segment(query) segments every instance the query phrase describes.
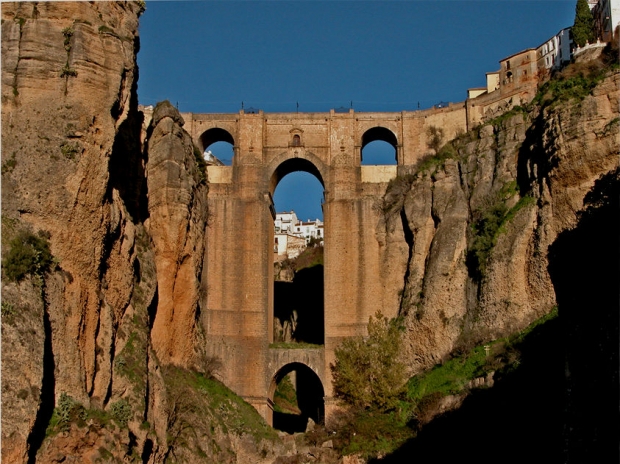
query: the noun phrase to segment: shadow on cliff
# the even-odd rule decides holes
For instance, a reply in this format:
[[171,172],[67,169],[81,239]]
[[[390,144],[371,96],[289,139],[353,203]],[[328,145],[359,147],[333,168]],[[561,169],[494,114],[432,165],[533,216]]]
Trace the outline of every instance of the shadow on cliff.
[[557,318],[533,330],[519,348],[521,355],[519,368],[498,378],[493,388],[474,390],[458,410],[443,414],[424,426],[417,436],[407,442],[395,452],[381,459],[369,461],[373,463],[431,463],[480,461],[510,463],[537,462],[556,463],[561,455],[563,384],[563,360],[559,342],[559,322]]
[[620,169],[599,178],[592,190],[583,201],[587,207],[580,215],[577,228],[561,233],[549,250],[549,270],[555,290],[560,315],[564,329],[563,338],[566,360],[566,407],[565,424],[566,462],[572,463],[619,462],[618,439],[620,435],[618,376],[620,267]]
[[285,321],[297,318],[293,337],[295,341],[317,344],[324,344],[324,272],[322,264],[302,269],[296,273],[293,282],[275,282],[274,299],[274,317],[278,318],[283,325]]
[[498,379],[494,387],[486,390],[474,390],[459,409],[436,418],[397,451],[373,463],[421,463],[478,460],[507,463],[535,462],[596,463],[618,462],[619,413],[618,374],[618,303],[620,275],[620,175],[618,170],[601,178],[583,203],[588,206],[580,216],[577,227],[561,234],[549,249],[549,270],[555,289],[558,305],[558,317],[538,327],[520,345],[521,357],[518,368]]

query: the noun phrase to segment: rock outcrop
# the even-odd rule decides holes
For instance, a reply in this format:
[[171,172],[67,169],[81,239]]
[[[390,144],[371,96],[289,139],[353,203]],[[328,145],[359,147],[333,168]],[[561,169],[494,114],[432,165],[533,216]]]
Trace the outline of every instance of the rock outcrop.
[[157,274],[158,300],[151,333],[153,345],[160,361],[185,366],[195,358],[197,321],[199,314],[199,299],[201,295],[201,277],[207,226],[207,196],[206,173],[197,163],[201,156],[200,152],[195,159],[194,146],[190,136],[182,129],[183,121],[177,110],[165,101],[155,108],[148,134],[148,158],[147,173],[149,198],[148,203],[148,228],[154,249]]
[[[183,129],[180,114],[168,104],[159,105],[147,130],[137,104],[138,19],[144,7],[142,2],[44,2],[36,3],[2,3],[2,195],[3,259],[10,253],[14,237],[25,231],[45,236],[55,260],[52,265],[12,282],[2,279],[2,377],[2,460],[8,462],[162,462],[172,458],[191,462],[196,455],[209,462],[260,462],[259,454],[273,461],[272,443],[277,437],[267,430],[266,444],[255,433],[266,426],[255,410],[208,377],[218,363],[201,355],[205,342],[200,326],[200,300],[204,295],[202,264],[208,215],[206,173],[199,163],[191,138]],[[217,422],[218,407],[244,410],[242,419],[231,412],[226,418],[239,422],[238,429],[226,431],[230,424]],[[178,379],[193,376],[190,383],[180,385]],[[211,408],[211,414],[195,414]],[[179,443],[191,443],[191,451]]]
[[[21,383],[22,371],[5,368],[14,362],[35,373],[21,420],[23,426],[11,422],[11,415],[3,415],[2,455],[14,457],[13,463],[32,458],[43,435],[56,398],[64,391],[84,403],[104,407],[110,396],[114,339],[132,295],[135,227],[113,166],[118,162],[132,168],[140,157],[139,145],[123,146],[121,140],[131,128],[130,119],[136,117],[137,103],[135,89],[137,78],[136,54],[139,43],[137,27],[142,6],[133,2],[88,4],[83,2],[25,2],[2,4],[2,212],[3,224],[10,220],[16,230],[27,228],[48,233],[52,252],[58,261],[58,270],[42,282],[34,282],[42,296],[25,302],[9,298],[13,285],[3,281],[3,303],[12,304],[18,312],[29,305],[39,321],[39,343],[27,343],[22,351],[10,349],[9,338],[3,338],[3,404],[12,410],[13,387]],[[3,319],[3,333],[26,329],[18,323],[11,329]],[[50,321],[45,331],[43,321]]]
[[[454,141],[444,156],[425,162],[412,174],[398,178],[389,188],[384,199],[384,221],[378,226],[378,238],[391,246],[409,245],[408,261],[392,269],[405,269],[405,281],[400,309],[407,327],[407,349],[404,357],[413,373],[442,361],[454,351],[522,329],[556,305],[554,290],[548,271],[548,249],[560,232],[575,227],[578,212],[584,207],[584,198],[598,178],[618,167],[618,104],[620,76],[616,73],[599,84],[590,96],[583,99],[507,114]],[[403,279],[401,270],[392,279]]]

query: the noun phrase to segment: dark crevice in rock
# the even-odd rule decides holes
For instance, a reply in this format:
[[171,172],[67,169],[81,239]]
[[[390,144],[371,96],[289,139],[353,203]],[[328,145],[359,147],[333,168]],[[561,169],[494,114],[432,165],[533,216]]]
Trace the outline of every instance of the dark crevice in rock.
[[143,464],[146,464],[150,462],[150,460],[153,450],[153,442],[151,439],[147,439],[145,442],[143,450],[141,457]]
[[120,125],[115,137],[109,163],[110,180],[107,197],[111,202],[113,189],[117,190],[129,214],[135,223],[143,222],[148,216],[145,163],[140,143],[140,135],[144,117],[143,113],[137,110],[137,70],[133,85],[129,111],[127,117]]
[[128,448],[126,454],[130,456],[134,454],[135,451],[138,444],[136,435],[132,432],[130,431],[128,432],[129,438]]
[[516,179],[519,190],[520,197],[524,197],[530,191],[535,180],[542,173],[533,172],[540,168],[536,166],[543,158],[543,151],[539,144],[543,137],[544,123],[542,119],[542,113],[539,113],[525,133],[525,138],[520,147],[518,152],[517,165],[517,174]]
[[17,58],[15,67],[13,71],[13,81],[12,85],[14,99],[17,104],[17,97],[19,93],[17,89],[17,80],[19,64],[21,59],[21,47],[23,31],[23,25],[25,20],[16,18],[18,20],[19,28],[19,36]]
[[149,330],[152,330],[154,321],[155,320],[158,304],[158,290],[156,287],[155,292],[153,298],[150,304],[147,309],[149,321]]
[[112,340],[111,340],[109,353],[110,359],[110,377],[103,402],[103,406],[107,405],[111,397],[112,393],[114,376],[112,374],[112,367],[114,364],[115,355],[116,337],[116,331],[117,327],[115,326],[112,332]]
[[401,296],[400,307],[400,311],[401,313],[407,309],[404,307],[406,302],[406,291],[408,284],[411,268],[410,270],[413,255],[414,245],[414,236],[413,232],[409,226],[406,215],[404,207],[400,209],[400,214],[403,230],[405,240],[408,246],[408,255],[406,269],[404,277],[403,291]]
[[[95,344],[94,369],[94,373],[90,379],[90,385],[88,389],[88,395],[92,398],[96,384],[95,379],[97,377],[100,368],[99,363],[99,359],[101,355],[102,349],[97,342],[101,325],[100,309],[97,320],[97,324],[94,335]],[[100,304],[104,304],[102,301]]]
[[43,323],[45,336],[44,340],[43,363],[43,373],[38,412],[31,432],[27,440],[28,450],[28,464],[32,464],[36,463],[36,455],[44,440],[46,430],[52,416],[55,404],[55,364],[52,343],[52,332],[47,303],[45,296],[45,284],[43,284],[42,294],[43,296]]
[[110,114],[114,120],[118,120],[123,112],[122,103],[122,96],[124,88],[127,78],[127,69],[123,69],[121,76],[121,85],[119,88],[119,92],[116,99],[113,104],[110,110]]

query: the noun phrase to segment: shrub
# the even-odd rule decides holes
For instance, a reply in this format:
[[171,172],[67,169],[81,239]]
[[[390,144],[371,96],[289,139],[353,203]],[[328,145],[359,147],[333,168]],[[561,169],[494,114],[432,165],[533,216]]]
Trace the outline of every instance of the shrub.
[[130,418],[132,414],[131,407],[126,399],[121,399],[111,405],[110,410],[110,414],[113,419],[122,427],[126,427]]
[[491,251],[497,241],[498,232],[507,212],[507,208],[503,201],[495,204],[486,210],[475,212],[476,218],[472,224],[473,239],[471,245],[467,250],[466,263],[472,277],[480,280],[485,273],[487,261]]
[[77,71],[69,66],[68,62],[63,68],[61,71],[61,77],[77,77]]
[[426,134],[427,132],[427,144],[428,148],[432,149],[436,153],[438,153],[443,143],[444,134],[444,130],[441,128],[432,125],[427,128]]
[[83,405],[78,402],[65,392],[62,392],[52,415],[45,435],[50,435],[59,431],[65,431],[69,429],[71,423],[79,423],[84,421],[87,416],[87,412]]
[[28,275],[41,275],[48,271],[54,263],[47,239],[42,231],[37,235],[27,231],[22,231],[9,243],[10,249],[3,262],[3,266],[6,278],[12,281],[20,281]]
[[399,398],[404,391],[405,373],[404,365],[398,359],[402,343],[402,332],[397,320],[390,320],[378,311],[374,318],[370,317],[368,325],[368,337],[349,337],[335,350],[336,362],[331,366],[335,396],[352,406],[387,411],[395,408],[398,404]]

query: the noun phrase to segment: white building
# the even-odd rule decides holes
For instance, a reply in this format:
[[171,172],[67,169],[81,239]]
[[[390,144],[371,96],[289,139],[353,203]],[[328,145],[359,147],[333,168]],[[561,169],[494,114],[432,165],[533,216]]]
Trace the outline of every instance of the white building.
[[295,225],[295,229],[294,233],[297,235],[305,238],[308,244],[312,238],[320,239],[322,244],[324,237],[324,226],[323,222],[318,219],[311,221],[309,218],[308,221],[299,221]]
[[324,223],[319,219],[304,221],[299,220],[295,211],[277,213],[274,222],[274,251],[280,259],[284,257],[293,258],[299,255],[306,247],[312,238],[320,240],[321,245],[323,245],[324,233]]
[[618,28],[620,25],[620,0],[600,0],[594,4],[596,5],[591,5],[591,9],[594,21],[595,32],[598,39],[604,42],[609,42],[613,40]]
[[289,212],[276,213],[276,217],[274,223],[276,233],[294,232],[295,224],[299,222],[296,214],[293,210]]
[[557,34],[546,41],[537,48],[537,66],[539,70],[554,70],[561,69],[563,66],[571,61],[571,51],[572,47],[571,28],[567,27],[559,31]]

